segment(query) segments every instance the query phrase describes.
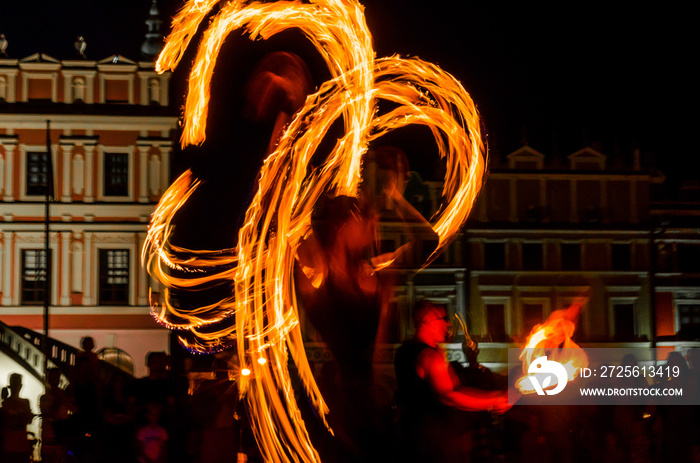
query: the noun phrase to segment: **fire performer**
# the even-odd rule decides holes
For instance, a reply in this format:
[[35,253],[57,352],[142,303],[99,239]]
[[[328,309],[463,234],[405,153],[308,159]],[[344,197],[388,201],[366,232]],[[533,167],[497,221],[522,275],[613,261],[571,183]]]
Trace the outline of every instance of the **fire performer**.
[[[189,0],[173,21],[173,30],[155,67],[158,72],[175,69],[201,25],[212,15],[191,68],[183,121],[182,146],[215,147],[217,142],[245,146],[246,137],[215,136],[206,119],[226,105],[222,93],[215,90],[213,72],[226,37],[240,29],[252,40],[264,39],[297,28],[319,53],[329,75],[292,118],[288,118],[303,93],[288,87],[287,77],[296,82],[303,72],[288,72],[296,66],[269,67],[270,74],[261,75],[262,92],[252,92],[250,96],[264,107],[276,108],[279,101],[283,111],[251,111],[275,117],[275,132],[284,126],[282,135],[266,148],[274,148],[261,165],[253,195],[234,240],[224,235],[219,243],[199,235],[223,228],[195,218],[190,200],[204,184],[196,169],[186,170],[165,193],[153,215],[141,258],[154,279],[162,283],[161,299],[152,301],[152,313],[162,324],[179,332],[179,339],[190,351],[213,352],[235,344],[239,366],[237,379],[240,392],[245,395],[255,438],[265,461],[317,463],[320,459],[293,391],[292,366],[318,418],[330,430],[326,417],[331,412],[319,389],[306,356],[301,328],[298,280],[293,279],[296,263],[315,271],[305,275],[316,290],[330,281],[334,293],[347,292],[369,307],[381,296],[374,273],[391,264],[391,259],[350,259],[348,263],[319,259],[322,265],[303,265],[304,243],[314,231],[312,217],[323,197],[351,198],[361,204],[361,187],[369,145],[392,131],[416,124],[428,127],[446,164],[444,204],[429,224],[438,239],[434,252],[425,259],[428,265],[455,237],[468,216],[482,186],[486,168],[486,152],[475,104],[459,82],[436,66],[415,58],[376,58],[362,7],[356,0],[326,0],[279,2]],[[374,219],[363,214],[330,223],[345,223],[343,232],[331,237],[331,249],[343,250],[348,257],[365,247],[350,238],[367,236],[364,230]],[[185,248],[186,223],[192,224],[190,232],[207,245],[205,250]],[[201,290],[212,288],[217,296],[203,300]],[[210,170],[224,172],[219,163],[210,163]],[[389,197],[399,207],[402,199],[395,193]],[[211,204],[229,204],[217,196]],[[376,327],[376,312],[367,314]],[[176,220],[179,211],[189,220]],[[335,127],[343,133],[332,135]]]
[[[198,157],[192,157],[192,171],[202,182],[179,217],[175,218],[173,240],[182,250],[179,255],[186,259],[200,252],[188,250],[213,248],[220,258],[233,258],[238,230],[242,225],[245,213],[258,187],[260,166],[265,158],[273,152],[285,128],[312,89],[312,76],[304,60],[294,53],[283,51],[272,51],[258,60],[245,84],[240,83],[241,91],[237,88],[224,94],[214,106],[215,122],[211,128],[207,144],[197,148]],[[203,275],[213,276],[202,284],[187,284],[169,290],[168,303],[177,307],[178,316],[167,318],[168,323],[178,322],[179,317],[198,313],[201,307],[232,298],[234,290],[230,280],[215,276],[232,265],[229,260],[202,269],[196,274],[171,268],[170,273],[189,282]],[[232,320],[225,319],[209,325],[209,331],[214,333],[230,325]],[[189,342],[195,342],[195,335],[181,330],[178,335]],[[241,140],[236,153],[230,153],[230,139]],[[226,204],[232,214],[221,214],[221,204]],[[218,226],[202,228],[200,224],[214,222]],[[230,181],[233,173],[238,181]]]
[[414,311],[415,338],[403,344],[396,354],[395,364],[398,386],[397,401],[401,407],[399,430],[400,448],[404,454],[401,461],[461,462],[470,461],[471,437],[468,430],[456,429],[451,425],[456,410],[471,412],[478,411],[492,411],[501,414],[510,408],[506,393],[502,391],[485,391],[462,386],[451,366],[445,361],[444,352],[438,345],[446,341],[450,325],[445,308],[433,303],[425,301],[418,304]]
[[[382,146],[368,152],[364,167],[365,173],[358,198],[345,196],[323,197],[315,207],[312,231],[303,241],[298,250],[295,282],[301,307],[318,335],[327,345],[336,363],[339,381],[330,387],[320,387],[321,392],[328,398],[333,411],[328,418],[336,439],[330,439],[350,461],[385,461],[390,451],[386,445],[391,434],[389,427],[391,412],[391,388],[386,387],[376,367],[377,346],[391,341],[390,324],[395,315],[390,306],[395,284],[393,274],[382,270],[390,266],[401,256],[405,264],[412,256],[410,250],[418,236],[428,237],[436,243],[438,239],[427,220],[403,197],[408,173],[408,158],[400,148]],[[395,250],[381,249],[379,223],[386,213],[395,221],[402,221],[409,241]]]

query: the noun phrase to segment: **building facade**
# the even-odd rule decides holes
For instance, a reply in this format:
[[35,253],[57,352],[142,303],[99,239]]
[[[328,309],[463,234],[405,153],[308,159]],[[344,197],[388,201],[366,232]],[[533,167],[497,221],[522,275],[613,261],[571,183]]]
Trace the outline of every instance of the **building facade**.
[[698,327],[696,262],[692,257],[700,252],[700,232],[690,221],[698,212],[698,203],[692,201],[665,203],[659,200],[658,193],[665,180],[662,174],[641,166],[639,151],[635,152],[630,166],[617,161],[610,166],[606,156],[593,148],[586,148],[568,156],[566,163],[545,163],[544,155],[527,146],[507,156],[507,162],[494,167],[465,234],[469,266],[469,309],[471,324],[475,332],[493,341],[520,341],[554,310],[565,308],[575,303],[582,304],[583,310],[575,338],[584,343],[674,342],[693,341]]
[[[638,151],[627,162],[611,161],[600,151],[589,146],[562,159],[552,159],[526,145],[502,160],[492,159],[486,185],[462,234],[427,269],[418,270],[435,246],[434,237],[421,235],[421,226],[401,222],[389,208],[381,209],[380,250],[394,250],[411,241],[411,251],[400,256],[391,270],[395,288],[388,312],[388,339],[393,346],[412,336],[410,309],[422,298],[440,302],[467,321],[471,334],[481,341],[483,360],[496,362],[503,348],[519,346],[533,327],[555,310],[577,303],[584,306],[575,339],[582,343],[685,343],[699,339],[700,324],[700,186],[686,183],[679,201],[662,200],[664,176],[642,165]],[[138,259],[152,210],[169,183],[172,134],[178,124],[168,102],[169,74],[156,74],[152,61],[136,61],[117,55],[100,60],[58,60],[41,53],[18,59],[0,58],[0,321],[42,331],[45,269],[50,266],[50,336],[77,347],[81,336],[93,335],[99,347],[119,347],[132,357],[140,375],[144,370],[142,359],[150,350],[168,350],[168,332],[155,324],[149,311],[149,289],[153,286]],[[442,185],[410,172],[404,197],[427,218],[439,207]],[[55,202],[51,202],[50,254],[44,252],[44,193],[50,173],[46,163],[48,123]],[[303,320],[311,360],[323,361],[329,356],[307,321]],[[462,358],[456,344],[449,355]],[[391,346],[385,360],[391,363]]]
[[[19,325],[39,331],[43,330],[44,284],[47,264],[50,269],[50,336],[75,346],[83,335],[95,338],[97,347],[117,347],[133,357],[137,374],[144,374],[143,359],[148,351],[168,349],[168,332],[155,324],[149,310],[149,278],[140,265],[140,253],[151,212],[169,182],[172,131],[176,128],[177,120],[169,108],[168,94],[169,74],[156,74],[153,61],[136,61],[117,55],[100,60],[59,60],[44,54],[35,54],[22,59],[0,58],[0,320],[9,325]],[[50,205],[50,251],[47,257],[44,248],[45,195],[47,184],[53,184],[54,200]],[[50,144],[51,168],[47,160],[47,144]]]
[[[388,348],[385,361],[391,362],[393,350],[398,343],[412,336],[410,309],[422,298],[445,304],[449,312],[465,318],[471,335],[480,341],[481,361],[494,368],[504,368],[508,347],[521,347],[532,328],[556,310],[579,304],[583,307],[573,340],[583,345],[603,347],[650,346],[698,347],[700,339],[700,206],[698,184],[685,184],[679,200],[663,200],[664,175],[643,164],[636,150],[627,162],[609,157],[591,146],[560,159],[548,160],[545,155],[526,145],[501,159],[492,159],[486,184],[460,237],[429,267],[419,271],[418,265],[435,244],[419,238],[411,254],[399,259],[394,297],[393,345]],[[410,173],[405,197],[428,218],[436,211],[440,201],[442,183],[422,180],[416,173]],[[381,239],[391,250],[411,240],[404,223],[382,220]],[[463,360],[460,344],[448,345],[450,360]]]
[[643,171],[637,160],[634,166],[608,167],[606,156],[592,148],[586,148],[568,156],[566,165],[545,165],[543,154],[527,146],[507,156],[507,164],[494,167],[465,235],[469,255],[470,319],[474,331],[489,340],[507,342],[524,340],[533,326],[542,322],[554,310],[566,308],[575,303],[582,304],[583,311],[577,327],[577,339],[583,342],[619,342],[648,341],[652,339],[649,242],[650,232],[650,190],[654,178],[648,170]]

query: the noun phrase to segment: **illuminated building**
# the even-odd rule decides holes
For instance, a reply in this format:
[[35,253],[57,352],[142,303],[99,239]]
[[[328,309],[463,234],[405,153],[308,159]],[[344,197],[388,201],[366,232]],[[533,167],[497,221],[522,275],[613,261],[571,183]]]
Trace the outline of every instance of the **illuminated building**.
[[[574,339],[583,344],[602,347],[625,346],[648,346],[653,338],[659,345],[698,346],[700,322],[700,237],[698,233],[698,186],[692,183],[683,184],[680,200],[666,201],[659,192],[665,188],[665,176],[647,166],[642,166],[640,151],[635,151],[626,165],[616,159],[610,164],[608,157],[593,147],[584,148],[562,159],[547,160],[546,156],[526,144],[503,159],[492,158],[486,185],[460,238],[430,267],[419,274],[406,270],[404,284],[397,288],[396,303],[401,314],[399,341],[410,336],[410,308],[418,299],[427,298],[446,304],[451,313],[465,311],[470,332],[481,341],[481,361],[497,367],[506,347],[519,347],[534,325],[543,322],[552,311],[568,307],[577,300],[583,302],[583,310]],[[425,195],[433,212],[442,185],[438,182],[422,182],[424,193],[413,199],[417,206]],[[400,243],[401,235],[392,236],[394,226],[388,222],[383,226],[384,234]],[[459,344],[450,348],[450,358],[462,359]]]
[[568,156],[568,165],[546,166],[542,154],[526,146],[507,156],[507,165],[495,166],[472,220],[468,235],[470,262],[470,312],[473,328],[497,341],[523,339],[534,324],[539,323],[553,310],[569,307],[577,298],[585,301],[583,314],[578,326],[578,340],[631,342],[651,337],[649,298],[649,251],[650,190],[654,177],[636,162],[633,169],[606,167],[606,156],[592,148],[586,148]]
[[[419,272],[416,265],[434,243],[422,239],[413,249],[413,258],[401,257],[393,305],[397,313],[393,342],[398,343],[412,336],[410,311],[417,300],[428,299],[447,305],[449,313],[465,314],[470,333],[480,341],[480,361],[497,368],[502,366],[506,347],[520,347],[534,325],[543,322],[552,311],[569,307],[574,301],[584,303],[574,339],[581,344],[601,347],[648,346],[653,338],[659,346],[698,347],[700,338],[700,237],[698,233],[698,208],[700,187],[690,181],[682,186],[679,200],[664,200],[665,176],[649,166],[642,166],[640,151],[633,152],[626,164],[617,159],[610,162],[607,156],[590,146],[561,159],[548,160],[544,154],[526,145],[501,159],[492,158],[486,185],[462,233],[430,267]],[[437,209],[442,184],[438,181],[422,181],[416,173],[411,173],[405,196],[418,209],[426,208],[428,217]],[[408,241],[403,223],[385,220],[382,224],[382,248],[393,249]],[[311,359],[321,363],[329,357],[321,344],[311,342],[306,345]],[[464,360],[460,344],[451,344],[447,352],[451,360]],[[381,357],[389,372],[395,343]],[[315,341],[312,327],[307,327],[311,341]]]
[[[551,311],[567,307],[580,297],[585,303],[576,338],[583,342],[644,342],[679,333],[684,323],[678,308],[691,301],[681,301],[682,293],[695,290],[668,283],[664,272],[650,256],[653,248],[668,244],[668,239],[692,253],[700,249],[697,234],[686,230],[669,237],[670,229],[663,231],[661,204],[655,201],[655,191],[664,181],[663,175],[641,166],[639,150],[630,165],[608,165],[606,156],[593,148],[585,148],[568,156],[567,163],[547,164],[542,154],[526,146],[507,156],[507,165],[494,165],[489,180],[471,220],[467,233],[469,264],[469,307],[473,330],[496,341],[522,339],[534,324],[542,321]],[[651,323],[654,310],[656,323]]]
[[[158,326],[150,315],[148,297],[150,283],[139,262],[139,252],[144,240],[149,217],[170,179],[171,132],[176,126],[177,119],[170,110],[168,91],[170,73],[156,74],[152,58],[137,62],[117,54],[97,61],[87,59],[56,59],[40,52],[20,59],[0,57],[0,315],[1,322],[43,332],[44,270],[46,262],[44,251],[44,192],[47,179],[46,160],[46,127],[49,120],[55,198],[50,207],[50,336],[77,347],[82,336],[93,336],[97,347],[117,347],[133,358],[137,376],[145,372],[144,359],[147,351],[168,350],[169,332]],[[152,6],[148,37],[151,43],[157,24],[153,23],[157,10]],[[144,43],[143,53],[154,55]]]

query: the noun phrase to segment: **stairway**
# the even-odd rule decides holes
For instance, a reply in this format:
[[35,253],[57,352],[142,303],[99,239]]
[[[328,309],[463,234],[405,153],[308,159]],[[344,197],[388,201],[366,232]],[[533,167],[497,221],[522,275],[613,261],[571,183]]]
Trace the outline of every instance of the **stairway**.
[[[0,352],[23,367],[29,373],[39,381],[43,381],[44,375],[44,357],[41,346],[43,335],[22,327],[11,327],[0,321]],[[47,363],[48,368],[58,367],[67,378],[71,366],[75,363],[77,349],[59,341],[49,338],[49,359]]]

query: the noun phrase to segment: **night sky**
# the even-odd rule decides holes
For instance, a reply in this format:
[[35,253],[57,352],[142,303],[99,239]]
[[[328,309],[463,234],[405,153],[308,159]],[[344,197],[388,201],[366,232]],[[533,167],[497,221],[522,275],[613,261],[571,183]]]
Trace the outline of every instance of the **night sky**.
[[[601,2],[523,2],[463,1],[365,0],[366,14],[378,57],[397,53],[417,56],[437,64],[463,82],[482,113],[492,151],[504,155],[518,148],[523,140],[549,157],[555,150],[561,157],[596,142],[605,154],[631,158],[631,149],[641,147],[645,161],[653,162],[676,183],[686,178],[699,179],[698,171],[686,167],[698,150],[693,135],[697,96],[696,86],[690,86],[692,61],[697,61],[696,38],[691,36],[690,11],[662,9],[637,3],[625,8]],[[117,53],[136,60],[145,31],[150,0],[77,0],[48,2],[38,1],[6,2],[0,9],[0,31],[9,39],[8,55],[17,59],[41,51],[61,60],[74,57],[73,43],[78,35],[86,36],[88,58],[98,60]],[[179,8],[181,1],[159,0],[161,12],[170,16]]]

